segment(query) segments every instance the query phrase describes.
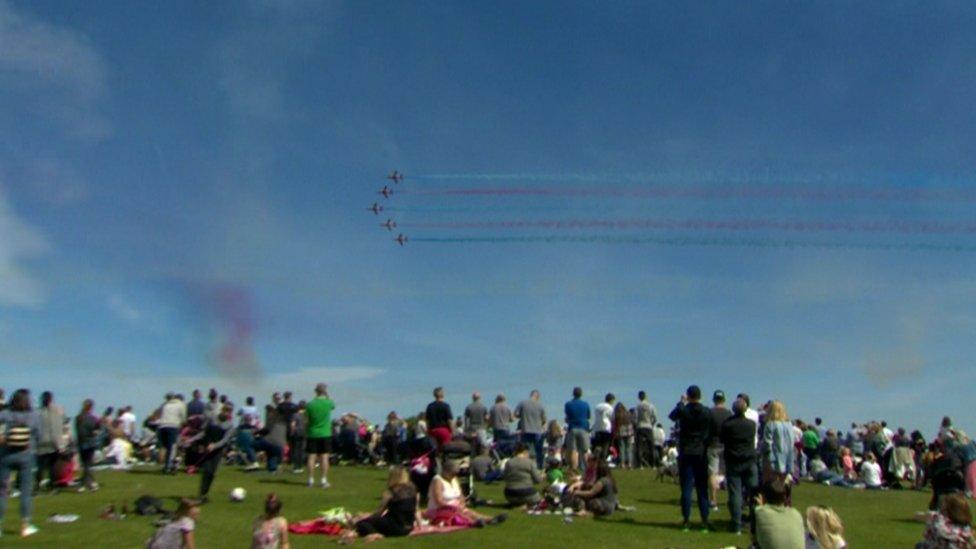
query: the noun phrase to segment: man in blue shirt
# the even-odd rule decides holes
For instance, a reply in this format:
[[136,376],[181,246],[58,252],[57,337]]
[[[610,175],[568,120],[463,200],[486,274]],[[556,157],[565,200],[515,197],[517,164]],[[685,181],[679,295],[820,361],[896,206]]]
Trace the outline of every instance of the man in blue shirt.
[[591,410],[589,404],[582,400],[582,389],[576,386],[573,390],[573,399],[567,402],[564,407],[567,426],[567,430],[564,447],[568,454],[568,463],[570,467],[576,466],[580,471],[585,470],[585,459],[590,447],[589,422],[591,418]]

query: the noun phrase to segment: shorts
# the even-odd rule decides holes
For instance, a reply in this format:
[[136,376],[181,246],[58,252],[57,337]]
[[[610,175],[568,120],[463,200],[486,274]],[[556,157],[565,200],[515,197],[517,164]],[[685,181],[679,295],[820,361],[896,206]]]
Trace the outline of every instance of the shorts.
[[584,454],[588,452],[590,448],[590,436],[587,430],[580,428],[574,428],[570,430],[565,439],[564,448],[566,452],[571,452],[575,451]]
[[721,444],[717,446],[709,447],[707,451],[708,463],[708,470],[710,474],[720,474],[724,468],[723,466],[724,456],[724,448]]
[[305,448],[307,454],[312,455],[328,454],[332,452],[332,437],[308,437]]
[[438,450],[446,444],[452,440],[452,433],[450,429],[446,427],[438,427],[429,430],[428,435],[436,441]]

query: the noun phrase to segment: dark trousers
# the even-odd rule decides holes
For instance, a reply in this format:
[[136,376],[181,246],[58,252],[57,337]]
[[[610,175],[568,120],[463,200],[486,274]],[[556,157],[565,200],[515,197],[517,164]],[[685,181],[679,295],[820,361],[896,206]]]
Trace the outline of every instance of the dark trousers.
[[94,484],[94,478],[92,472],[93,461],[95,450],[94,448],[79,449],[79,455],[83,473],[82,478],[83,486],[90,489]]
[[541,470],[544,466],[544,457],[543,448],[544,436],[539,433],[523,433],[521,436],[521,442],[533,451],[537,466]]
[[305,453],[306,437],[292,437],[289,439],[290,449],[290,461],[293,469],[300,469],[305,467],[306,456]]
[[679,455],[678,461],[681,492],[681,508],[684,521],[689,521],[692,507],[692,491],[696,491],[699,510],[702,521],[708,521],[710,506],[708,488],[708,463],[705,455]]
[[653,429],[647,428],[641,428],[636,430],[636,465],[639,467],[654,467],[654,462]]
[[399,437],[395,436],[384,436],[382,439],[382,446],[384,450],[384,458],[390,465],[399,464],[401,461],[399,449],[400,441]]
[[210,489],[214,479],[221,460],[221,452],[212,452],[207,454],[199,464],[199,471],[201,475],[200,496],[206,496]]
[[267,470],[271,472],[276,471],[283,455],[283,449],[279,446],[263,438],[254,441],[253,447],[256,451],[265,453],[267,461]]
[[758,487],[758,471],[755,459],[741,462],[731,461],[726,457],[726,484],[728,491],[728,503],[731,515],[733,531],[742,531],[742,518],[743,502],[747,503],[750,513],[750,531],[754,531],[754,511],[755,507],[754,496]]
[[175,470],[175,446],[179,436],[179,429],[176,427],[160,427],[157,431],[157,436],[159,444],[165,449],[165,462],[163,470],[167,472]]
[[37,457],[37,464],[35,476],[35,486],[38,488],[46,471],[49,481],[49,489],[53,489],[56,478],[55,476],[54,467],[58,457],[58,452],[50,452],[52,453],[38,454]]

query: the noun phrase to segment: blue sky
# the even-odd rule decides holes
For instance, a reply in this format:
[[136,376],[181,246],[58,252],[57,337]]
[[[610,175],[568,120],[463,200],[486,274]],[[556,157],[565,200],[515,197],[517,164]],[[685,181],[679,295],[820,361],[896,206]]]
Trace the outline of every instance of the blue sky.
[[[931,432],[944,413],[967,425],[976,295],[974,232],[631,230],[555,231],[566,234],[806,242],[829,241],[835,248],[577,243],[394,243],[367,209],[391,168],[407,173],[402,191],[495,188],[589,189],[588,196],[467,196],[404,194],[387,200],[410,238],[554,235],[541,229],[405,229],[409,224],[593,219],[760,220],[913,226],[976,223],[973,183],[976,105],[976,7],[968,3],[677,3],[240,2],[172,3],[157,6],[0,0],[0,361],[4,387],[50,388],[72,409],[82,397],[148,410],[165,390],[217,385],[235,397],[287,387],[307,396],[314,381],[331,381],[341,408],[379,414],[421,410],[433,385],[444,385],[457,408],[472,389],[519,398],[536,386],[553,413],[577,383],[594,399],[611,390],[631,405],[642,387],[665,409],[689,383],[784,400],[795,416],[821,415],[834,425],[880,417]],[[602,189],[696,189],[708,192],[755,186],[785,192],[897,191],[922,193],[918,199],[801,199],[780,196],[653,198],[600,195]],[[962,247],[954,251],[914,251],[921,244]],[[877,244],[906,246],[901,250],[868,249]]]

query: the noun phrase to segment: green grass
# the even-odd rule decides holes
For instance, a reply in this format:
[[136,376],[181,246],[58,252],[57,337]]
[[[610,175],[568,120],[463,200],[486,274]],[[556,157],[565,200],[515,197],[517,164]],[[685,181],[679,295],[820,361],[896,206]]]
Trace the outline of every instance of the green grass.
[[[724,494],[719,497],[723,507],[711,518],[721,533],[680,532],[679,491],[675,484],[652,481],[649,472],[617,472],[621,503],[638,507],[635,513],[618,513],[608,520],[576,519],[569,525],[556,516],[531,516],[514,511],[507,522],[499,526],[435,536],[381,541],[380,546],[432,547],[447,543],[459,546],[474,546],[486,543],[510,547],[525,546],[531,538],[533,546],[610,545],[616,547],[707,547],[746,546],[749,539],[725,533],[729,519]],[[275,490],[284,501],[284,515],[291,521],[314,518],[317,511],[340,505],[351,511],[371,511],[376,505],[385,480],[385,470],[361,467],[335,467],[329,477],[334,486],[328,490],[306,488],[304,475],[246,473],[224,466],[219,472],[211,494],[212,502],[204,506],[197,527],[199,547],[250,547],[250,525],[261,509],[264,494]],[[105,472],[97,474],[103,489],[95,493],[62,492],[56,495],[42,495],[35,500],[35,522],[42,532],[26,540],[17,539],[19,520],[16,500],[11,500],[3,530],[3,543],[11,546],[82,547],[141,547],[152,531],[150,518],[133,516],[121,521],[100,520],[97,513],[109,503],[130,503],[140,495],[151,494],[162,498],[196,494],[198,476],[163,477],[150,468],[127,473]],[[832,506],[843,519],[851,547],[908,547],[922,537],[923,525],[912,520],[915,512],[926,509],[929,494],[910,491],[869,492],[802,483],[794,492],[794,503],[801,512],[811,503]],[[292,536],[293,547],[312,547],[333,541],[320,536]],[[44,521],[51,513],[77,513],[81,518],[73,524],[52,524]],[[479,495],[500,502],[501,485],[479,486]],[[244,503],[231,503],[226,496],[237,485],[249,491]],[[487,508],[489,514],[499,513],[501,509]]]

